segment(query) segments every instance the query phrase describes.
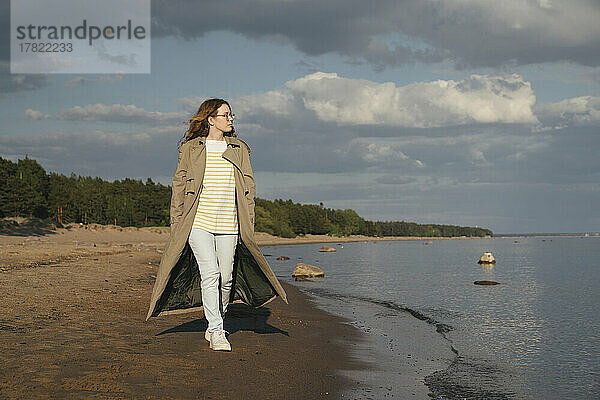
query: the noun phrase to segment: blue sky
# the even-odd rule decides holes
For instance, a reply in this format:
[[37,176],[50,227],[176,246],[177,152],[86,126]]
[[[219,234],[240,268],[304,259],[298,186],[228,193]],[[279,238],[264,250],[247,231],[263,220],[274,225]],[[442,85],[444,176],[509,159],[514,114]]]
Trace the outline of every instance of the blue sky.
[[[0,52],[0,156],[14,160],[28,156],[37,159],[48,171],[113,178],[150,178],[169,185],[176,163],[176,143],[186,129],[182,122],[190,117],[205,98],[220,97],[229,99],[236,115],[236,132],[250,145],[259,198],[283,198],[305,203],[323,203],[330,208],[353,208],[363,217],[374,220],[401,220],[487,227],[496,232],[600,231],[600,162],[596,154],[600,143],[600,4],[596,1],[508,0],[496,3],[484,1],[355,1],[215,2],[209,4],[180,0],[152,3],[151,74],[102,75],[84,74],[12,75],[8,72],[9,31],[6,22]],[[5,0],[0,10],[4,23],[11,16]]]

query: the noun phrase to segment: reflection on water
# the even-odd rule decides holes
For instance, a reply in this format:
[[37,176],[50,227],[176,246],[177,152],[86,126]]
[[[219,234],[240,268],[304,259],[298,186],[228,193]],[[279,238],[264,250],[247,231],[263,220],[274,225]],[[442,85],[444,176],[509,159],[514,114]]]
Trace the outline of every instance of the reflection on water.
[[481,267],[484,272],[492,272],[494,268],[494,265],[492,264],[481,264]]
[[[291,257],[288,261],[269,261],[278,276],[288,280],[295,263],[300,261],[316,265],[325,270],[326,278],[321,281],[295,283],[343,296],[356,296],[403,305],[453,329],[446,334],[461,355],[451,367],[428,378],[428,383],[434,391],[455,389],[455,394],[444,398],[492,398],[571,399],[598,398],[600,391],[600,357],[600,315],[597,311],[600,299],[600,238],[557,237],[550,239],[530,238],[455,240],[442,240],[426,245],[421,241],[401,241],[346,243],[334,253],[318,253],[320,244],[308,245],[277,246],[276,252]],[[483,251],[491,251],[498,262],[494,265],[477,265]],[[472,284],[478,280],[498,281],[501,285],[481,286]]]

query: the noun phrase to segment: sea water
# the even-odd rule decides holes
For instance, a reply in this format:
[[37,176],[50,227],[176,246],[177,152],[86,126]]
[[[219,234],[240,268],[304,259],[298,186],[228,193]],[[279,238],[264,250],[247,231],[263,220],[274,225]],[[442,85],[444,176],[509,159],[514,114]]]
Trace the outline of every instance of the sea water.
[[[378,382],[366,375],[355,375],[369,388],[361,398],[403,397],[407,395],[406,385],[394,385],[395,379],[401,380],[402,371],[394,379],[395,368],[406,368],[407,348],[394,353],[393,342],[418,347],[423,333],[410,333],[396,329],[410,318],[429,326],[446,346],[451,352],[432,347],[436,353],[444,354],[439,360],[427,354],[423,364],[414,364],[424,375],[420,384],[428,396],[439,399],[599,399],[600,392],[600,237],[515,237],[461,240],[352,242],[348,243],[329,242],[338,251],[329,253],[319,252],[320,244],[266,246],[262,248],[278,278],[294,284],[315,298],[320,307],[347,318],[367,335],[373,336],[380,349],[372,362],[380,363],[388,374]],[[325,278],[306,282],[294,282],[290,274],[298,261],[315,265],[325,270]],[[492,252],[497,262],[493,267],[476,264],[484,252]],[[498,281],[500,285],[486,286],[473,285],[478,280]],[[276,261],[278,255],[291,257],[286,261]]]

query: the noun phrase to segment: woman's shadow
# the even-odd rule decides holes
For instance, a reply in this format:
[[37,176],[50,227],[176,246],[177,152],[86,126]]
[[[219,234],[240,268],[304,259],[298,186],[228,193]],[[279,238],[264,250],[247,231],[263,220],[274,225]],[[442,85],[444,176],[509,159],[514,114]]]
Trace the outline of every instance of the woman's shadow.
[[[231,334],[240,331],[249,331],[260,334],[282,334],[289,337],[289,332],[270,325],[267,321],[271,313],[270,309],[263,307],[255,308],[239,303],[234,304],[230,304],[224,319],[224,329]],[[165,334],[181,332],[205,332],[208,326],[207,320],[203,318],[187,322],[161,332],[156,335],[157,336]]]

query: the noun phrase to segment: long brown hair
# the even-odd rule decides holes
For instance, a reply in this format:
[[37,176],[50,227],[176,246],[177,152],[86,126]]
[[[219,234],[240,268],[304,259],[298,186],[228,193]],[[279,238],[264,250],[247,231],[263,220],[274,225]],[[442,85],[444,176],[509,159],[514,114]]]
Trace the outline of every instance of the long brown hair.
[[[228,102],[222,99],[214,98],[205,101],[201,104],[198,110],[193,117],[189,119],[186,125],[190,125],[178,143],[178,148],[188,141],[198,137],[206,137],[209,133],[208,116],[215,116],[217,111],[223,104],[227,104],[231,108]],[[226,136],[231,136],[236,137],[235,130],[233,127],[232,131],[224,134]]]

